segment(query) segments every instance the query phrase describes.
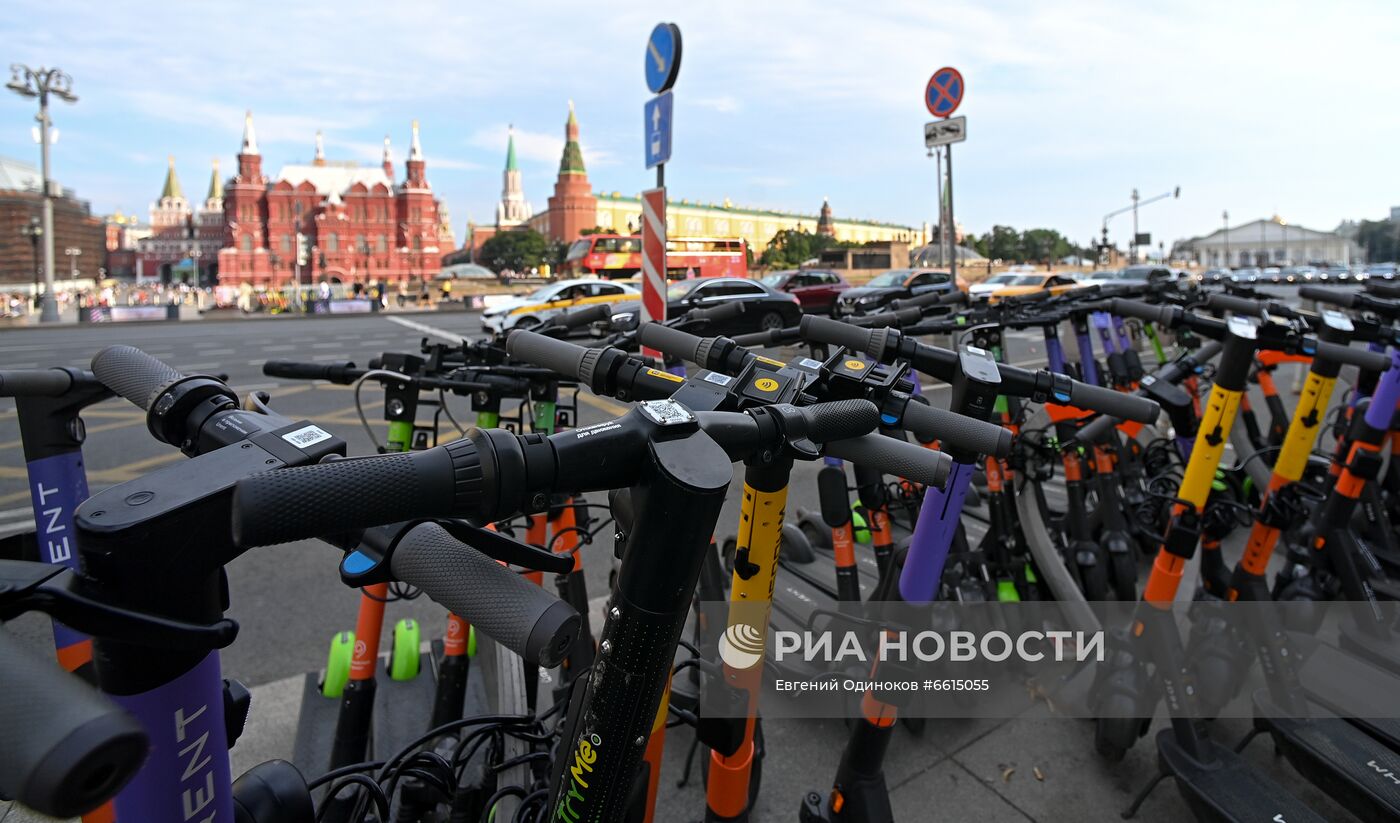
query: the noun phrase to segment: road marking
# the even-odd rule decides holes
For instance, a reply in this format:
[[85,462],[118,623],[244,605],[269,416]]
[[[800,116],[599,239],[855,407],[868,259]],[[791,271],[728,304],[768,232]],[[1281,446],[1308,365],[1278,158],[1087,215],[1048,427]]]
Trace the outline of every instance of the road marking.
[[25,507],[0,511],[0,519],[13,519],[23,517],[32,518],[33,512],[32,507]]
[[264,351],[274,351],[278,352],[285,351],[294,351],[299,347],[288,345],[265,345],[261,347]]
[[419,322],[397,317],[387,317],[383,319],[409,329],[457,343],[465,342],[467,338],[461,335]]
[[87,472],[88,479],[113,484],[121,483],[140,477],[148,470],[169,463],[175,462],[185,457],[182,453],[176,450],[153,457],[127,463],[108,469]]
[[235,349],[224,348],[220,349],[214,349],[202,350],[200,354],[208,356],[225,355],[237,353]]
[[[129,427],[139,425],[145,421],[145,415],[141,414],[132,419],[123,419],[119,421],[85,428],[87,435]],[[0,443],[0,451],[8,450],[22,446],[22,440],[14,440]]]
[[628,412],[630,408],[586,392],[579,392],[577,396],[578,400],[597,409],[601,410],[613,416],[620,416]]

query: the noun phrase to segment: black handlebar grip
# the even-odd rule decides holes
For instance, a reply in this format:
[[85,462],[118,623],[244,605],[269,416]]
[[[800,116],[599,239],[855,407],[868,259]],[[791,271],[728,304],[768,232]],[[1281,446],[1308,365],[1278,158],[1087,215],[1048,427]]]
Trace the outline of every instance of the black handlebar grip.
[[1169,325],[1174,315],[1174,306],[1156,306],[1139,301],[1120,298],[1115,298],[1110,301],[1109,313],[1126,317],[1133,317],[1146,321],[1165,325]]
[[595,360],[601,355],[602,349],[594,349],[527,331],[518,331],[510,333],[505,342],[506,353],[512,357],[547,368],[570,379],[584,379],[585,361],[590,359]]
[[864,328],[903,327],[919,322],[922,318],[922,309],[916,308],[903,308],[896,311],[890,311],[869,315],[857,316],[849,319],[850,323]]
[[472,517],[487,514],[481,455],[474,440],[465,438],[423,451],[327,461],[315,465],[280,469],[251,475],[236,482],[232,502],[232,528],[235,544],[245,548],[278,544],[408,520],[442,517]]
[[1122,419],[1148,424],[1155,422],[1160,413],[1160,406],[1154,401],[1147,398],[1119,392],[1115,390],[1076,381],[1072,386],[1070,394],[1070,403],[1079,408],[1100,413]]
[[747,306],[743,301],[731,301],[709,308],[691,310],[685,316],[686,320],[705,321],[713,323],[731,319],[745,313]]
[[73,376],[61,368],[0,370],[0,396],[7,397],[34,396],[60,396],[72,388]]
[[1357,292],[1342,292],[1330,288],[1315,286],[1301,286],[1298,290],[1299,297],[1319,302],[1346,308],[1355,307]]
[[801,336],[809,341],[839,346],[855,351],[864,353],[877,360],[883,357],[889,330],[885,328],[872,330],[858,327],[840,321],[810,315],[802,316],[799,327]]
[[961,291],[956,290],[949,292],[933,292],[909,298],[896,299],[890,303],[890,308],[895,311],[909,308],[920,308],[934,306],[959,305],[967,302],[967,294]]
[[815,443],[823,443],[834,440],[842,440],[860,436],[872,432],[879,426],[881,415],[875,403],[861,399],[853,399],[812,404],[801,408],[801,413],[806,423],[806,437]]
[[144,410],[149,410],[150,404],[158,394],[173,383],[185,377],[172,367],[134,347],[121,345],[105,347],[92,358],[91,368],[97,379],[118,395],[128,400]]
[[1011,431],[1001,426],[912,400],[905,405],[902,422],[903,427],[924,441],[938,440],[947,447],[1003,458],[1010,454],[1013,440]]
[[1099,441],[1122,421],[1114,416],[1100,415],[1079,429],[1075,434],[1075,440],[1084,444],[1093,444]]
[[1385,280],[1369,279],[1363,284],[1366,291],[1381,297],[1396,298],[1400,298],[1400,283]]
[[146,758],[149,741],[139,722],[85,683],[25,646],[0,628],[0,742],[0,795],[11,797],[49,816],[71,818],[93,810],[112,797],[136,774]]
[[348,384],[355,380],[347,377],[347,372],[356,368],[352,361],[341,364],[328,364],[282,360],[269,360],[264,363],[262,372],[265,376],[304,380],[326,380],[330,382]]
[[952,466],[952,458],[946,454],[878,433],[871,433],[861,437],[827,443],[824,448],[824,454],[884,473],[938,488],[945,485]]
[[1221,293],[1212,293],[1207,297],[1206,304],[1208,308],[1228,311],[1238,314],[1254,317],[1263,317],[1265,313],[1265,301]]
[[410,530],[397,542],[390,560],[394,576],[423,590],[429,597],[532,664],[548,667],[559,665],[581,630],[581,619],[575,608],[470,546],[458,541],[438,524],[423,523]]
[[699,351],[706,338],[654,322],[642,323],[638,330],[637,341],[641,346],[655,349],[673,357],[693,363],[700,363]]
[[1384,371],[1389,367],[1390,363],[1389,355],[1383,352],[1376,352],[1365,349],[1353,348],[1341,344],[1319,341],[1316,345],[1315,356],[1337,363],[1356,366],[1361,369],[1373,371]]
[[736,344],[746,347],[759,346],[774,346],[800,339],[800,332],[798,326],[781,329],[771,330],[738,335],[731,338]]
[[566,329],[574,329],[597,322],[609,321],[613,312],[611,304],[603,303],[580,309],[563,313],[555,318],[555,324]]

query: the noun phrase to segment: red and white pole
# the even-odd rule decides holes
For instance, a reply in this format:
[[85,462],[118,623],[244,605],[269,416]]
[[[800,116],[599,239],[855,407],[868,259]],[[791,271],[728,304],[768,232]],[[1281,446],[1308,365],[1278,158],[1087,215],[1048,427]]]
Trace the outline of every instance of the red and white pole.
[[[660,187],[642,192],[642,279],[641,322],[660,322],[665,320],[667,303],[666,256],[667,243],[666,202],[665,187]],[[645,347],[641,350],[644,355],[661,359],[661,352]]]

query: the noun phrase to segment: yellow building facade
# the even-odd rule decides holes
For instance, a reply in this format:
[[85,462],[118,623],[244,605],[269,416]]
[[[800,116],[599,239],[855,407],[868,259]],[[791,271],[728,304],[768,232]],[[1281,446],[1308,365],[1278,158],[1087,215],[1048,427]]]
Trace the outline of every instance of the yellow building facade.
[[[742,237],[756,255],[761,254],[778,232],[792,228],[813,233],[817,232],[818,216],[794,213],[743,208],[729,203],[697,203],[682,200],[667,202],[667,234],[672,237]],[[873,241],[904,241],[915,247],[928,242],[929,226],[914,227],[874,221],[834,219],[832,225],[836,240],[861,243]],[[612,192],[597,194],[596,226],[620,234],[636,234],[641,230],[641,199]]]

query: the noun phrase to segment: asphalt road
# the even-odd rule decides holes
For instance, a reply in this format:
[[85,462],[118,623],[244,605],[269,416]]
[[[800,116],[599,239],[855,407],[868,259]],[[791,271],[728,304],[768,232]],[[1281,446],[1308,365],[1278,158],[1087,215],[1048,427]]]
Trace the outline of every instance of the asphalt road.
[[[1093,754],[1091,724],[1033,714],[1018,719],[930,721],[922,738],[899,730],[890,752],[889,785],[898,820],[1111,820],[1156,768],[1149,737],[1121,765],[1106,766]],[[85,366],[100,347],[120,343],[136,346],[186,372],[224,373],[238,391],[268,390],[275,408],[292,418],[303,417],[347,439],[351,454],[372,454],[372,443],[356,417],[352,395],[346,387],[270,379],[260,373],[263,361],[279,358],[362,364],[383,351],[416,351],[426,330],[474,336],[480,328],[475,314],[440,313],[365,317],[254,320],[156,325],[73,327],[0,332],[0,367]],[[225,675],[268,690],[324,666],[328,640],[336,631],[353,626],[358,598],[340,583],[335,572],[338,553],[321,543],[305,542],[250,551],[227,566],[234,618],[242,625],[238,641],[223,653]],[[828,787],[845,735],[838,721],[771,721],[765,725],[770,752],[755,821],[792,820],[804,792]],[[123,482],[184,458],[174,449],[154,440],[145,429],[143,413],[125,401],[111,399],[84,413],[90,437],[84,451],[92,490]],[[0,530],[26,521],[29,502],[14,402],[0,399]],[[272,695],[259,704],[256,689],[253,715],[263,714],[234,753],[243,764],[274,756],[288,757],[289,728],[295,728],[295,705]],[[674,788],[691,734],[672,731],[657,820],[699,819],[704,805],[698,773],[684,789]],[[612,541],[604,529],[600,541],[583,549],[591,596],[605,596]],[[425,599],[390,606],[389,618],[416,617],[430,636],[442,630],[443,611]],[[1186,809],[1170,786],[1163,786],[1142,809],[1141,820],[1177,820]],[[814,465],[797,465],[787,511],[816,508]],[[582,394],[579,422],[598,422],[623,411],[619,403]],[[1019,363],[1042,363],[1043,353],[1032,335],[1011,335],[1007,359]],[[48,644],[46,620],[30,616],[9,626],[38,645]],[[1265,743],[1252,748],[1256,761],[1296,789],[1297,779],[1270,759]],[[380,438],[378,389],[365,387],[365,411]],[[717,531],[733,534],[739,494],[731,494]],[[1345,814],[1305,785],[1300,790],[1332,819]],[[1245,726],[1221,724],[1221,739],[1238,739]],[[946,406],[948,392],[929,386],[934,404]],[[460,397],[451,404],[459,421],[470,417]]]

